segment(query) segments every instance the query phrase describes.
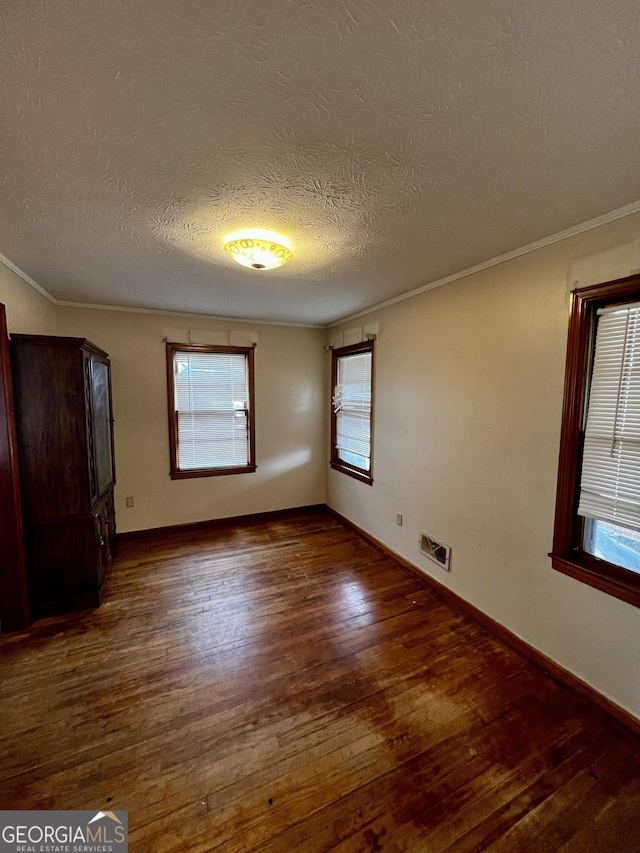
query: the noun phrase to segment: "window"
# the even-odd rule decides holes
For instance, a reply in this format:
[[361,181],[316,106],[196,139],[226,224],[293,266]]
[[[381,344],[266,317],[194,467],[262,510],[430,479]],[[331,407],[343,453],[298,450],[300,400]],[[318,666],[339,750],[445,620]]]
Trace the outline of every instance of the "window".
[[332,355],[332,389],[331,446],[331,467],[372,485],[372,386],[373,364],[373,340],[333,350]]
[[255,471],[253,403],[253,348],[187,345],[167,343],[167,357],[171,475],[172,479],[251,472]]
[[573,291],[570,316],[553,551],[551,555],[554,568],[632,604],[640,607],[640,275]]

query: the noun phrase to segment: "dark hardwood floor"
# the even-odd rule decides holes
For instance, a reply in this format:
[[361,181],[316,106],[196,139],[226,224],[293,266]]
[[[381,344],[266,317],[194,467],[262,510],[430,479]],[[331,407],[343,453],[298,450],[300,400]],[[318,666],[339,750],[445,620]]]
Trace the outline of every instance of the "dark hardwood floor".
[[258,851],[262,853],[370,851],[536,853],[628,853],[640,851],[640,741],[613,724],[599,709],[553,681],[324,511],[307,513],[123,543],[99,610],[40,622],[26,632],[0,639],[0,808],[128,809],[131,851]]

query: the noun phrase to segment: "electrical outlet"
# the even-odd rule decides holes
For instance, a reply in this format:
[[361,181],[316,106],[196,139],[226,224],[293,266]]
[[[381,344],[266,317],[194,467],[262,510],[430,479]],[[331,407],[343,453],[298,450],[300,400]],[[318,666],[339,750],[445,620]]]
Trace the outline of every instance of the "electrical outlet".
[[396,522],[398,526],[402,526],[403,524],[403,516],[401,513],[397,513],[396,516]]
[[128,508],[132,508],[135,506],[134,497],[132,496],[127,496],[125,499],[127,509]]

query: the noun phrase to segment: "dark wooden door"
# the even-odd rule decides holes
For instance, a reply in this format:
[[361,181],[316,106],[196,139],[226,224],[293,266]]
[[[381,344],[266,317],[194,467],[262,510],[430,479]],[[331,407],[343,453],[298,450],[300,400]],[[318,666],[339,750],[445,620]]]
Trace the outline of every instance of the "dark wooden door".
[[14,413],[13,390],[5,309],[4,305],[0,304],[0,630],[4,633],[25,627],[29,622],[29,610],[28,591],[25,563],[17,446]]

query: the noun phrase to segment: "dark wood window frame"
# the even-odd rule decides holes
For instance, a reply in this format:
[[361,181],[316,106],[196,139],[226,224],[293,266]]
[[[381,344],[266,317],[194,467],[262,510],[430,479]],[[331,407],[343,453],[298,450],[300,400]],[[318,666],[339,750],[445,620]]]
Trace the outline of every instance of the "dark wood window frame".
[[598,309],[608,306],[640,301],[640,274],[606,283],[574,290],[571,297],[558,477],[553,549],[550,555],[553,568],[572,577],[635,606],[640,606],[640,575],[604,560],[595,557],[584,550],[584,519],[577,515],[584,434],[584,423],[593,358]]
[[[330,464],[332,468],[369,485],[373,485],[373,451],[374,429],[374,371],[375,367],[374,346],[374,340],[368,340],[363,342],[339,348],[332,350],[331,391],[331,453]],[[370,423],[371,427],[371,450],[369,471],[348,464],[338,458],[336,444],[336,415],[333,404],[333,397],[337,382],[338,368],[338,361],[339,357],[366,352],[371,352],[371,371],[372,403]]]
[[[168,342],[166,346],[170,457],[170,475],[172,479],[184,479],[235,474],[252,473],[256,471],[255,450],[255,393],[254,370],[254,347],[246,347],[180,344]],[[177,352],[245,354],[247,361],[248,383],[248,392],[249,396],[247,416],[248,422],[248,464],[241,466],[183,470],[178,467],[178,438],[177,415],[175,403],[174,358]]]

